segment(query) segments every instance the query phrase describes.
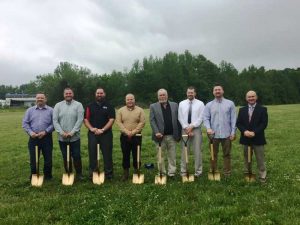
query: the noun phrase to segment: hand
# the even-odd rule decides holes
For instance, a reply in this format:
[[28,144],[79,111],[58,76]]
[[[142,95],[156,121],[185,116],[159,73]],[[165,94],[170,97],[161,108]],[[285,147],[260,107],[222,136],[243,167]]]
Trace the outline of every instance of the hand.
[[193,136],[191,135],[194,127],[192,126],[190,126],[184,129],[187,135],[188,134],[189,136]]
[[132,131],[128,131],[127,134],[128,138],[131,139],[133,135]]
[[230,135],[229,138],[232,142],[233,141],[235,140],[235,135]]
[[35,138],[38,137],[38,134],[34,132],[31,132],[30,134],[31,138]]
[[64,139],[65,138],[68,138],[69,137],[69,133],[65,132],[64,131],[62,135]]
[[255,137],[255,133],[253,132],[249,132],[250,137]]
[[97,128],[92,127],[90,130],[92,133],[95,133],[97,129]]
[[207,134],[210,135],[214,134],[214,131],[212,129],[208,128],[207,130]]
[[39,139],[41,139],[47,134],[46,131],[42,131],[37,134]]
[[96,129],[95,134],[96,135],[100,135],[104,133],[104,130],[102,129]]
[[160,139],[164,136],[160,133],[156,133],[155,135],[157,139]]
[[250,138],[254,137],[255,136],[254,132],[252,132],[247,130],[244,132],[244,136]]

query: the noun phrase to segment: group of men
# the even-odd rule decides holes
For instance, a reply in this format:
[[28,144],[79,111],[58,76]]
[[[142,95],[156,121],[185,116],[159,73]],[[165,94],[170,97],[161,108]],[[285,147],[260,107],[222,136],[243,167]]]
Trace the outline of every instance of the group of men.
[[[132,93],[125,96],[125,106],[119,109],[116,115],[114,107],[106,100],[104,88],[98,88],[95,93],[95,101],[87,106],[85,110],[80,102],[74,100],[74,94],[72,88],[66,88],[63,93],[64,100],[56,104],[54,109],[46,105],[47,100],[45,94],[39,92],[36,96],[36,105],[26,111],[23,121],[23,127],[29,136],[28,146],[30,158],[31,174],[35,174],[37,169],[35,162],[35,145],[41,150],[44,157],[44,173],[45,179],[52,179],[52,153],[53,147],[52,134],[54,130],[58,133],[60,150],[62,154],[66,172],[72,171],[72,165],[67,165],[67,145],[70,145],[70,153],[73,160],[77,179],[83,179],[80,146],[80,129],[83,122],[88,130],[89,175],[98,170],[97,159],[97,145],[99,145],[103,156],[105,179],[113,179],[113,138],[112,127],[115,120],[120,130],[120,141],[123,158],[122,162],[123,172],[122,180],[128,180],[130,172],[130,159],[132,154],[134,173],[136,173],[139,167],[137,157],[137,150],[142,144],[141,132],[145,125],[145,115],[144,110],[135,104],[135,97]],[[207,133],[213,144],[213,155],[217,161],[219,145],[222,145],[224,164],[224,176],[228,177],[231,173],[231,144],[236,136],[236,126],[241,132],[240,142],[243,146],[245,164],[244,173],[248,173],[247,152],[250,145],[256,156],[260,182],[266,182],[266,170],[264,156],[264,147],[266,143],[264,132],[268,122],[267,109],[257,103],[257,95],[253,90],[246,93],[247,106],[240,108],[237,118],[234,102],[223,97],[224,91],[222,86],[216,84],[213,88],[214,99],[206,104],[196,98],[196,88],[188,87],[186,92],[187,98],[178,104],[169,100],[167,90],[159,89],[157,93],[158,102],[150,104],[150,123],[152,130],[152,138],[156,144],[157,149],[162,148],[162,160],[158,164],[158,169],[163,175],[167,175],[171,178],[176,175],[176,146],[183,134],[189,137],[187,144],[188,152],[192,149],[194,156],[194,175],[197,179],[203,174],[202,156],[202,138],[201,124],[205,126]],[[184,145],[182,140],[180,172],[181,176],[185,176],[187,172],[185,160]],[[165,157],[168,162],[168,169],[165,168]]]

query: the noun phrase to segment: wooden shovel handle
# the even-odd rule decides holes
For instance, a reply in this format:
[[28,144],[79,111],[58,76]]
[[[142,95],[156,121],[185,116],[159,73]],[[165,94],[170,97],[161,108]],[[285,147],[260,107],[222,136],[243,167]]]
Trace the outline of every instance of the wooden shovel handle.
[[36,144],[35,149],[35,155],[36,167],[38,163],[38,147]]
[[36,166],[36,174],[39,175],[39,154],[38,145],[36,145],[35,148],[35,152]]
[[158,157],[159,163],[160,165],[162,160],[162,156],[161,153],[162,155],[161,151],[162,153],[161,146],[159,146],[158,151]]
[[211,156],[211,160],[214,161],[214,153],[213,144],[210,144],[210,150]]
[[71,145],[67,144],[67,164],[68,174],[70,174],[69,170],[70,172],[70,170],[69,166],[70,168],[70,146]]
[[101,160],[100,159],[100,146],[101,145],[97,144],[97,161]]
[[184,147],[185,151],[185,159],[187,165],[189,163],[188,154],[187,146]]
[[139,171],[140,157],[140,145],[138,145],[137,148],[137,168]]
[[248,163],[251,163],[251,146],[248,146]]

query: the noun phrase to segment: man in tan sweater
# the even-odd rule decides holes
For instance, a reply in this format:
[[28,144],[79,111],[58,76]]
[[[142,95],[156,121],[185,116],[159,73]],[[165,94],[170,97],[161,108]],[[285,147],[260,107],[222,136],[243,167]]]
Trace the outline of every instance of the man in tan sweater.
[[137,167],[137,146],[140,145],[141,147],[141,138],[136,136],[136,134],[140,134],[145,124],[145,115],[143,109],[135,105],[135,98],[133,94],[127,94],[125,98],[126,105],[121,108],[117,111],[116,122],[120,129],[121,133],[120,137],[121,147],[123,155],[123,161],[122,165],[124,170],[124,173],[122,179],[123,181],[127,180],[129,176],[130,160],[130,154],[132,150],[133,162],[133,166],[136,171]]

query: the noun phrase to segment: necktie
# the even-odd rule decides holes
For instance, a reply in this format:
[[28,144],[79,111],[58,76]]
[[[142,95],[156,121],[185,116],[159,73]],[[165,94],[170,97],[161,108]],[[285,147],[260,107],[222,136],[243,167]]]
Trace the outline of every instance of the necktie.
[[188,119],[188,124],[191,124],[192,110],[192,101],[190,101],[189,104]]
[[253,106],[249,106],[249,112],[248,110],[249,116],[249,123],[251,120],[254,108]]

